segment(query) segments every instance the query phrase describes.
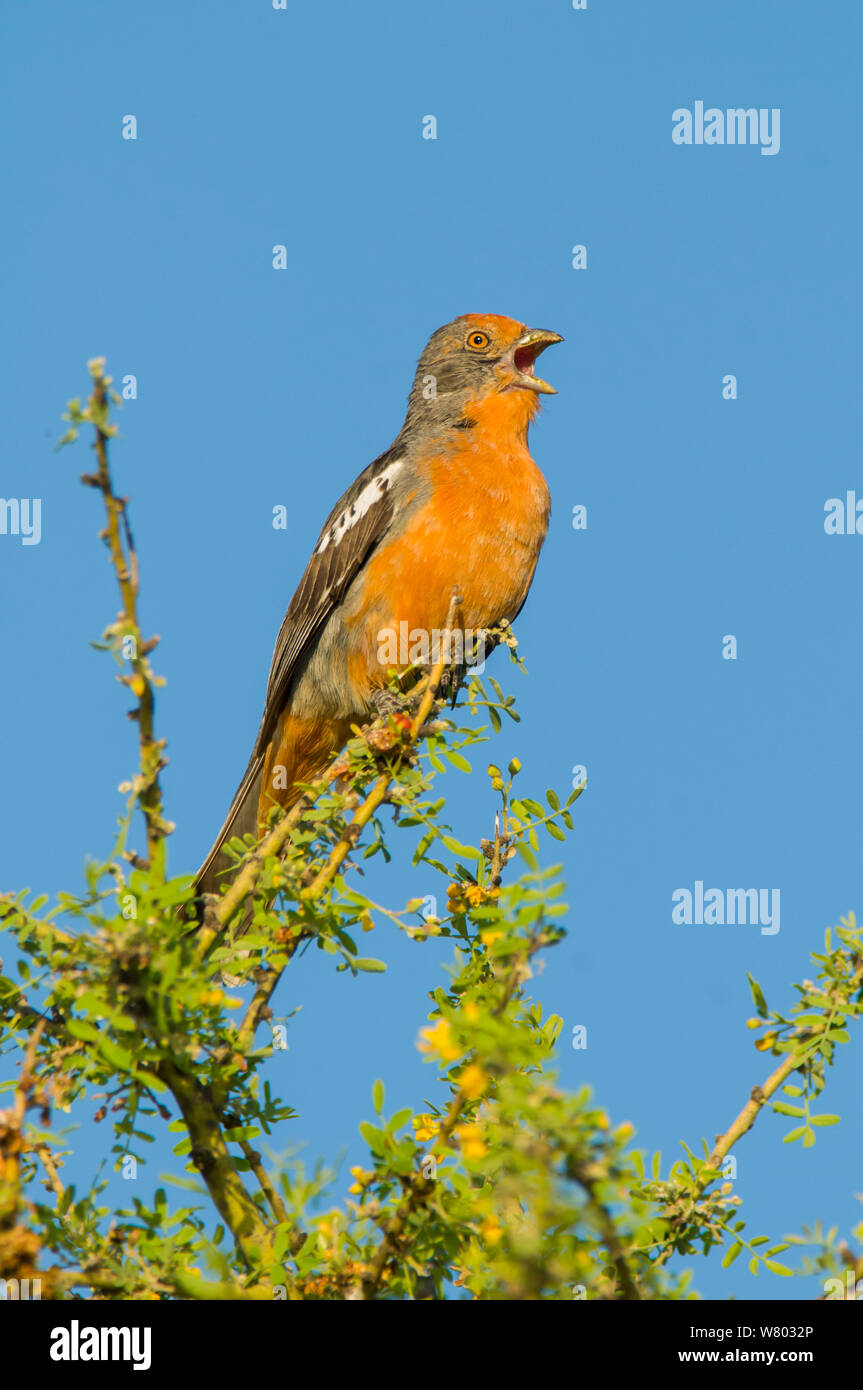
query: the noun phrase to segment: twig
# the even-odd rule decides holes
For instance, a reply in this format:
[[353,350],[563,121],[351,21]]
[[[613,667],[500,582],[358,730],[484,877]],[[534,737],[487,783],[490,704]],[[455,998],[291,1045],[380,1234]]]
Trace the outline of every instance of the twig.
[[[733,1146],[752,1126],[765,1103],[800,1065],[800,1057],[791,1052],[780,1065],[762,1085],[756,1085],[751,1092],[750,1098],[727,1131],[718,1137],[707,1164],[710,1169],[718,1168],[727,1154]],[[707,1181],[700,1186],[708,1186]]]
[[14,1106],[6,1114],[5,1122],[0,1128],[0,1180],[14,1189],[20,1185],[21,1155],[25,1148],[21,1134],[35,1081],[34,1071],[37,1052],[45,1026],[45,1020],[40,1020],[36,1025],[28,1041],[24,1059],[16,1088]]
[[269,1261],[273,1235],[259,1208],[242,1181],[222,1131],[221,1118],[209,1090],[193,1076],[182,1071],[172,1059],[165,1058],[159,1067],[160,1075],[173,1093],[180,1107],[191,1141],[190,1156],[205,1182],[215,1206],[233,1234],[250,1268],[255,1268],[259,1260]]
[[[300,902],[307,903],[317,899],[332,881],[363,829],[383,802],[392,783],[394,772],[390,770],[381,775],[354,814],[348,826],[314,880],[300,895]],[[274,829],[221,901],[214,915],[223,925],[228,922],[259,876],[264,859],[281,849],[302,811],[296,806]],[[281,971],[269,971],[259,985],[238,1031],[240,1048],[249,1045],[281,977]],[[446,664],[445,658],[441,656],[430,674],[416,714],[405,742],[407,749],[415,744],[433,706]],[[454,591],[449,608],[444,638],[448,636],[461,600]],[[288,959],[292,957],[302,937],[300,932],[288,946]],[[444,639],[440,649],[447,651],[447,645]],[[211,941],[218,934],[211,930]]]
[[[399,1244],[410,1217],[419,1209],[434,1190],[434,1180],[422,1178],[412,1173],[404,1181],[407,1188],[406,1197],[385,1226],[382,1239],[368,1268],[359,1285],[359,1297],[366,1302],[373,1297],[379,1286],[385,1269],[392,1257],[398,1253]],[[537,930],[526,944],[525,960],[513,959],[501,997],[491,1013],[496,1019],[504,1011],[521,982],[524,965],[540,948],[540,934]],[[467,1098],[462,1090],[453,1095],[445,1117],[438,1129],[434,1143],[446,1146],[465,1107]]]
[[32,1147],[41,1161],[48,1177],[48,1181],[59,1202],[65,1197],[65,1189],[59,1177],[53,1157],[47,1145],[43,1144],[37,1144]]
[[598,1223],[602,1240],[608,1249],[609,1256],[616,1272],[626,1301],[641,1301],[641,1294],[632,1276],[628,1261],[621,1245],[613,1217],[597,1195],[595,1181],[581,1165],[574,1163],[567,1169],[586,1193],[588,1204]]
[[[372,1299],[378,1288],[387,1265],[397,1253],[405,1230],[413,1213],[421,1207],[434,1190],[434,1179],[412,1173],[403,1180],[407,1188],[407,1194],[384,1228],[383,1235],[374,1256],[360,1282],[360,1297],[364,1302]],[[448,1142],[466,1104],[464,1093],[460,1091],[453,1096],[446,1118],[438,1130],[435,1142],[444,1144]]]
[[288,1214],[281,1198],[271,1182],[263,1166],[260,1153],[252,1149],[251,1145],[245,1140],[241,1140],[241,1146],[243,1154],[256,1178],[277,1220],[281,1223],[288,1222]]
[[137,796],[146,825],[148,863],[162,880],[165,872],[164,837],[173,828],[163,820],[159,773],[163,765],[164,742],[156,739],[154,728],[155,695],[152,674],[146,655],[158,639],[143,643],[137,609],[139,583],[138,564],[124,498],[115,495],[108,460],[108,441],[115,429],[108,424],[110,378],[104,374],[104,359],[96,358],[89,365],[94,381],[87,415],[95,430],[94,447],[98,463],[98,473],[83,480],[101,490],[107,514],[105,535],[119,586],[123,607],[121,622],[134,639],[135,651],[129,659],[134,675],[123,679],[137,697],[138,705],[134,714],[139,730],[141,781]]

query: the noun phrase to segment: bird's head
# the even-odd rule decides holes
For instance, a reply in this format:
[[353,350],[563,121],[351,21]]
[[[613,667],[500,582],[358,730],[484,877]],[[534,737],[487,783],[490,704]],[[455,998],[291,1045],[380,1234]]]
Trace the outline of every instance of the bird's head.
[[[424,407],[430,406],[433,415],[457,418],[485,401],[528,421],[537,410],[539,394],[554,394],[556,389],[534,373],[536,358],[547,346],[564,341],[558,333],[528,328],[525,324],[504,316],[489,314],[466,314],[439,328],[431,337],[419,361],[410,401],[410,413],[425,413]],[[497,397],[510,398],[498,402]]]

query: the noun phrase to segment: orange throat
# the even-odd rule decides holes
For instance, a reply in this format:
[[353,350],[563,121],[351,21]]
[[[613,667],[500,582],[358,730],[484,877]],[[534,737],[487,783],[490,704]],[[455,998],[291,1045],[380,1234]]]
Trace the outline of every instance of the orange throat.
[[526,443],[528,427],[540,410],[539,394],[532,390],[515,386],[509,386],[468,401],[464,408],[464,415],[476,421],[481,433],[490,436],[495,442],[503,444],[508,439],[522,444]]

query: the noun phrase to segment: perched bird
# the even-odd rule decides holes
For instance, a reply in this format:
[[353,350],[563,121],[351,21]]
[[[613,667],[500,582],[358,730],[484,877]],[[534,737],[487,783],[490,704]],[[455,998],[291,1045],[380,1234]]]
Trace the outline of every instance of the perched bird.
[[366,721],[387,684],[392,663],[380,634],[444,630],[454,587],[462,597],[458,627],[476,632],[515,618],[525,601],[547,529],[551,501],[545,479],[528,452],[528,426],[539,409],[539,396],[555,390],[533,373],[537,355],[562,337],[498,315],[467,314],[436,330],[419,360],[403,427],[392,446],[362,471],[329,515],[278,633],[269,678],[264,711],[251,757],[219,834],[197,877],[197,892],[216,892],[230,865],[221,848],[231,836],[262,835],[274,804],[287,808],[301,795],[294,784],[317,778],[355,725]]

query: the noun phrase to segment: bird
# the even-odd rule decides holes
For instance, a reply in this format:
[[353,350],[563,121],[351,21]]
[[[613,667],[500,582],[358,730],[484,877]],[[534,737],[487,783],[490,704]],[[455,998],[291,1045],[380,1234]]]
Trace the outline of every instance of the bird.
[[379,709],[393,670],[380,634],[443,632],[454,589],[459,593],[458,627],[476,633],[515,620],[526,599],[550,520],[550,490],[528,447],[528,430],[539,409],[540,396],[557,392],[533,371],[538,355],[563,337],[502,315],[465,313],[433,332],[419,359],[403,425],[393,444],[358,475],[327,517],[277,635],[260,724],[247,767],[217,836],[196,877],[195,894],[217,893],[237,864],[223,853],[229,838],[264,834],[275,806],[287,811],[302,795],[301,785],[319,777],[355,727]]

